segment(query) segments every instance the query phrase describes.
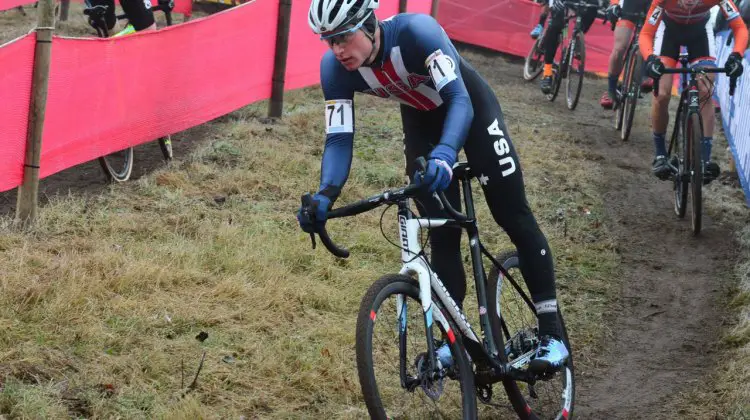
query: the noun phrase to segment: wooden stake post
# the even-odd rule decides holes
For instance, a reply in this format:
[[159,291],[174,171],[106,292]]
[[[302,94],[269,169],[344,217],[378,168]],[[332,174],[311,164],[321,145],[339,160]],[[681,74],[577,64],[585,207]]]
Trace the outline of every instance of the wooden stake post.
[[68,21],[70,0],[61,0],[60,13],[59,21]]
[[271,118],[278,118],[282,117],[284,88],[288,46],[292,0],[280,0],[279,5],[275,56],[271,98],[269,103],[268,116]]
[[18,188],[16,219],[25,226],[32,223],[37,215],[39,180],[39,169],[49,78],[52,38],[55,21],[55,7],[54,0],[40,0],[38,4],[38,19],[36,31],[36,40],[32,81],[32,94],[30,106],[29,121],[25,158],[23,184]]

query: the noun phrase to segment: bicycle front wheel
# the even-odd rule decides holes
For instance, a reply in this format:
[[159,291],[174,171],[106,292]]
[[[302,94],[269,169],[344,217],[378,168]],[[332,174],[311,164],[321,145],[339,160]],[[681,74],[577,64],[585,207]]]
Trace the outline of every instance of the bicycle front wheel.
[[534,43],[526,57],[524,65],[523,74],[524,80],[529,81],[536,79],[543,69],[543,51],[541,44],[544,34],[538,37],[535,43]]
[[704,163],[702,155],[702,145],[703,131],[702,122],[698,113],[691,113],[688,117],[685,133],[686,133],[690,158],[691,205],[692,209],[691,222],[693,234],[698,236],[702,227],[702,199],[703,171]]
[[[457,329],[439,303],[433,303],[433,319],[428,327],[419,297],[419,287],[414,279],[401,275],[388,275],[379,279],[371,286],[361,302],[356,331],[356,351],[359,380],[369,415],[374,419],[389,419],[454,418],[473,419],[477,417],[474,377]],[[435,340],[434,345],[436,349],[445,343],[449,346],[452,360],[449,368],[440,370],[435,376],[430,375],[426,353],[427,349],[426,328],[430,328]]]
[[[488,306],[495,306],[490,322],[495,342],[499,349],[504,349],[505,359],[519,369],[527,364],[538,343],[538,323],[535,309],[520,271],[518,255],[514,250],[497,256],[497,260],[514,280],[515,284],[493,265],[490,271],[487,290]],[[574,410],[575,382],[573,360],[573,353],[561,312],[557,311],[564,340],[570,355],[564,367],[552,377],[539,380],[532,384],[508,379],[502,382],[514,409],[521,419],[570,419]]]
[[583,84],[585,65],[585,46],[583,32],[577,32],[570,48],[567,70],[566,93],[566,100],[568,109],[573,110],[577,107]]
[[628,77],[625,84],[625,93],[623,109],[624,115],[621,132],[621,140],[627,141],[630,135],[634,118],[636,105],[640,96],[643,60],[636,46],[629,52],[628,69],[627,71]]
[[546,95],[547,99],[551,102],[555,100],[558,95],[565,69],[567,66],[567,49],[562,49],[562,57],[558,63],[553,63],[553,88],[551,92]]
[[125,182],[130,178],[133,166],[133,148],[128,148],[99,158],[99,162],[107,178],[112,182]]
[[628,91],[630,71],[630,63],[632,59],[631,54],[627,53],[623,69],[623,85],[620,90],[620,97],[610,98],[613,100],[615,108],[615,121],[614,126],[615,130],[619,131],[622,129],[624,116],[624,103]]
[[675,123],[671,137],[669,150],[670,156],[670,164],[676,168],[677,170],[673,180],[674,196],[674,210],[678,218],[684,218],[686,213],[687,205],[689,182],[689,158],[686,154],[687,147],[685,137],[683,133],[685,130],[685,122],[682,116],[683,112],[682,97],[676,113]]

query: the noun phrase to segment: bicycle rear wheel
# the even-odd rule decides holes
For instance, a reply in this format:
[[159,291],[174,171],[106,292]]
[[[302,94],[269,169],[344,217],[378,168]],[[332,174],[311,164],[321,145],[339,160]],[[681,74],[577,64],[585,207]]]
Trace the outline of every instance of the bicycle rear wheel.
[[567,70],[566,93],[566,101],[568,109],[574,110],[578,103],[582,89],[585,67],[585,46],[584,37],[582,32],[577,32],[571,45],[569,50],[569,54]]
[[524,80],[531,81],[537,78],[543,69],[543,50],[540,45],[545,34],[541,34],[537,39],[535,43],[534,43],[526,57],[524,65],[523,74]]
[[447,313],[438,302],[433,302],[434,323],[430,326],[436,339],[442,337],[442,341],[435,343],[436,348],[442,343],[448,343],[453,360],[451,368],[440,372],[437,379],[429,379],[424,375],[425,357],[427,347],[424,313],[419,298],[419,287],[414,279],[401,275],[387,275],[377,280],[369,289],[362,300],[357,322],[356,339],[357,368],[362,391],[370,417],[374,419],[401,418],[431,418],[436,417],[473,419],[477,417],[474,376],[461,341],[460,335],[450,319],[442,315]]
[[128,148],[99,158],[99,162],[105,174],[110,181],[115,182],[125,182],[130,178],[133,166],[133,148]]
[[630,135],[634,118],[636,105],[640,96],[642,74],[641,69],[643,64],[643,60],[636,46],[631,49],[628,64],[628,79],[626,80],[625,89],[624,105],[622,106],[624,114],[624,120],[622,124],[621,137],[622,141],[627,141]]
[[685,132],[690,158],[691,208],[692,206],[691,220],[692,230],[694,235],[698,235],[702,227],[702,199],[703,171],[704,163],[702,155],[702,147],[703,129],[701,119],[699,113],[690,113],[687,119],[687,124]]
[[[488,306],[495,306],[494,316],[490,316],[490,322],[496,344],[499,349],[504,349],[504,355],[514,366],[519,367],[527,364],[536,347],[538,330],[536,313],[527,288],[520,272],[518,256],[515,251],[502,253],[496,260],[506,269],[516,283],[515,285],[493,265],[490,271],[487,290]],[[534,384],[510,380],[502,381],[513,408],[521,419],[570,419],[574,410],[575,388],[575,380],[572,351],[563,319],[562,314],[558,311],[564,341],[571,355],[562,370],[550,378],[538,381]]]

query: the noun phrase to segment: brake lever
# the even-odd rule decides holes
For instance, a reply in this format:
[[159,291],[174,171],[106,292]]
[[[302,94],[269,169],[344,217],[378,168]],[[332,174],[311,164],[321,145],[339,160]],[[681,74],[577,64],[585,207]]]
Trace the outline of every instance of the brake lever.
[[312,244],[312,248],[313,250],[316,249],[316,241],[314,232],[309,234],[311,239]]
[[[302,212],[308,219],[313,220],[314,215],[310,214],[310,209],[313,203],[311,194],[306,192],[301,198]],[[312,245],[312,249],[316,249],[316,244],[315,233],[309,233],[311,240]]]

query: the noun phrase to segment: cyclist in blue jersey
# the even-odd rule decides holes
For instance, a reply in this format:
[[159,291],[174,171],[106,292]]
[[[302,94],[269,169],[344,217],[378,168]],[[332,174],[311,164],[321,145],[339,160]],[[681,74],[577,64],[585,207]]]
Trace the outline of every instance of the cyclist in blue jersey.
[[[518,250],[522,272],[535,305],[539,321],[540,345],[529,369],[536,372],[555,372],[569,356],[561,337],[557,306],[553,261],[547,240],[541,231],[527,201],[520,163],[503,118],[502,110],[490,86],[459,54],[440,25],[431,16],[418,14],[399,14],[380,23],[374,15],[378,0],[311,0],[308,24],[331,47],[321,60],[321,83],[325,99],[326,139],[321,168],[320,186],[313,198],[314,217],[298,212],[297,217],[304,232],[313,232],[325,223],[327,215],[348,178],[352,157],[355,127],[353,98],[355,91],[399,101],[405,138],[406,172],[413,182],[425,185],[426,193],[417,203],[420,214],[439,218],[443,213],[430,193],[442,190],[456,209],[461,207],[459,186],[452,178],[452,169],[460,149],[464,150],[473,172],[477,174],[494,219],[506,231]],[[459,306],[465,297],[466,281],[460,250],[460,229],[436,228],[430,235],[432,265]],[[428,160],[425,174],[418,177],[415,159],[425,155]],[[450,355],[445,344],[438,351],[438,357]]]

